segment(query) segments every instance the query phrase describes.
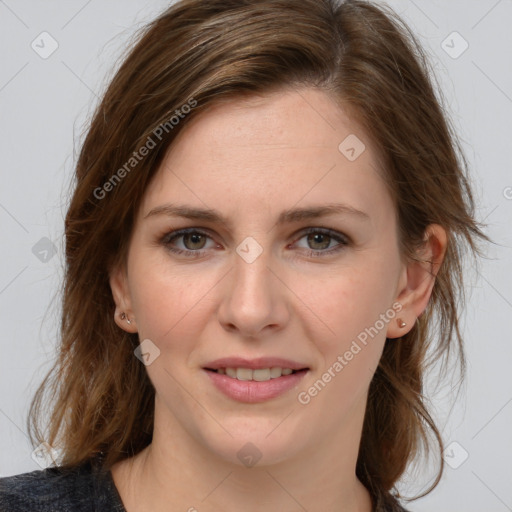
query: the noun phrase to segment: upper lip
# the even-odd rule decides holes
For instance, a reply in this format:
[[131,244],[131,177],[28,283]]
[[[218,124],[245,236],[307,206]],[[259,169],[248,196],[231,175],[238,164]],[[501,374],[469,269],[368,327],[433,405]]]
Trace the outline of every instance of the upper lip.
[[204,368],[216,370],[220,368],[240,368],[259,369],[276,367],[287,368],[294,370],[308,369],[308,366],[304,364],[282,358],[272,357],[263,357],[252,359],[247,359],[239,357],[227,357],[223,358],[217,359],[205,365]]

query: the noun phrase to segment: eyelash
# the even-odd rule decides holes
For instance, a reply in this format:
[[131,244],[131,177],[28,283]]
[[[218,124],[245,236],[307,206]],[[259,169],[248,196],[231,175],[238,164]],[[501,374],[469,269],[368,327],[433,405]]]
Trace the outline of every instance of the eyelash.
[[[331,255],[340,251],[350,244],[349,238],[341,233],[327,228],[309,228],[302,232],[297,241],[310,234],[315,233],[326,235],[340,244],[327,250],[305,250],[308,257],[322,257],[325,255]],[[190,258],[198,258],[203,256],[203,253],[208,249],[192,250],[185,250],[172,247],[171,242],[188,234],[198,234],[211,239],[209,234],[197,228],[187,228],[170,232],[166,234],[161,238],[160,243],[166,247],[171,252],[178,255],[184,255]]]

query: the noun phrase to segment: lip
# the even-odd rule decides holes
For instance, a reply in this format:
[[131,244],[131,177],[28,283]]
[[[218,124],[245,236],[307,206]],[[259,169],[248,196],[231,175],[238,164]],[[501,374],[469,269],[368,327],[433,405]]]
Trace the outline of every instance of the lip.
[[289,368],[293,370],[298,370],[309,369],[309,367],[305,364],[281,358],[271,357],[262,357],[249,360],[241,357],[227,357],[225,358],[221,358],[204,365],[203,368],[216,370],[220,368],[238,368],[259,369],[276,367],[285,368]]
[[[209,377],[216,388],[229,398],[239,402],[250,403],[257,403],[266,401],[279,396],[297,386],[302,379],[309,371],[309,369],[304,369],[291,374],[266,381],[240,381],[223,374],[203,368],[204,373]],[[256,363],[254,359],[252,363],[264,368],[269,367],[260,362]],[[280,366],[280,364],[274,364],[271,366]],[[290,366],[283,365],[283,367],[290,368]],[[253,369],[259,369],[256,365]],[[241,367],[244,365],[236,366],[234,367]]]

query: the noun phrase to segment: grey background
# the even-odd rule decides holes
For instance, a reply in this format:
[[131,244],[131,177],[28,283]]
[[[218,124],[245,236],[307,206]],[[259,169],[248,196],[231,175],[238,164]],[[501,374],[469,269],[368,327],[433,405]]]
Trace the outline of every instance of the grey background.
[[[161,0],[64,1],[0,0],[1,65],[0,70],[0,222],[2,238],[0,273],[0,317],[2,329],[2,355],[0,359],[0,477],[38,469],[25,430],[29,401],[52,361],[59,319],[59,286],[63,272],[62,231],[71,174],[87,119],[112,74],[112,68],[134,31],[162,11],[170,2]],[[512,46],[512,4],[510,0],[449,1],[395,0],[388,2],[408,23],[430,54],[451,116],[459,133],[470,165],[478,204],[478,219],[489,224],[488,234],[496,241],[470,283],[468,305],[464,319],[464,333],[469,364],[467,380],[461,394],[456,398],[449,384],[436,392],[431,401],[446,443],[455,442],[444,456],[449,465],[442,480],[432,494],[407,505],[412,512],[438,511],[497,512],[512,510],[512,438],[510,434],[512,421],[512,346],[508,323],[512,313],[511,241],[512,207],[512,178],[510,152],[512,129],[512,76],[510,50]],[[434,475],[434,466],[410,469],[399,487],[409,497],[425,488]],[[33,40],[41,52],[51,49],[52,40],[39,35],[45,30],[59,45],[53,54],[44,59],[31,47]],[[459,56],[466,40],[469,47]]]

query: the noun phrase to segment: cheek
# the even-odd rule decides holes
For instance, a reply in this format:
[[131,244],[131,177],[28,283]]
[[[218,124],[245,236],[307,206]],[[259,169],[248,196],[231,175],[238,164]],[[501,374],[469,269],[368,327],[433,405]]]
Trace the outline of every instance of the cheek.
[[319,414],[334,405],[339,417],[343,416],[362,396],[367,390],[380,359],[386,339],[387,327],[390,321],[394,321],[395,313],[391,308],[393,301],[393,268],[391,262],[388,269],[383,261],[367,261],[366,264],[338,270],[322,281],[308,280],[301,285],[300,296],[307,298],[309,325],[308,339],[312,339],[322,364],[301,387],[297,397],[299,403],[305,406],[309,403]]
[[[371,327],[380,319],[380,315],[386,312],[393,302],[393,282],[391,277],[392,273],[388,269],[387,274],[376,265],[367,264],[360,267],[340,268],[319,280],[314,278],[297,280],[294,289],[303,302],[307,306],[310,328],[315,330],[315,335],[310,339],[321,340],[324,351],[341,350],[367,328]],[[386,335],[380,321],[377,326]]]
[[198,316],[200,312],[208,302],[208,292],[216,283],[215,275],[204,271],[199,279],[197,268],[193,265],[176,266],[169,263],[165,255],[144,259],[144,255],[133,258],[131,270],[131,277],[132,287],[130,291],[140,337],[146,337],[162,343],[169,339],[182,338],[186,335],[186,330],[195,329],[200,325]]
[[312,340],[320,357],[320,367],[297,389],[297,401],[312,415],[325,415],[326,410],[332,411],[332,422],[340,422],[356,404],[360,404],[376,369],[385,343],[386,325],[380,319],[380,315],[386,311],[388,294],[380,281],[374,279],[371,272],[356,272],[352,270],[349,277],[339,277],[329,280],[330,285],[321,287],[310,283],[306,302],[314,314],[309,314],[311,328],[307,338]]

